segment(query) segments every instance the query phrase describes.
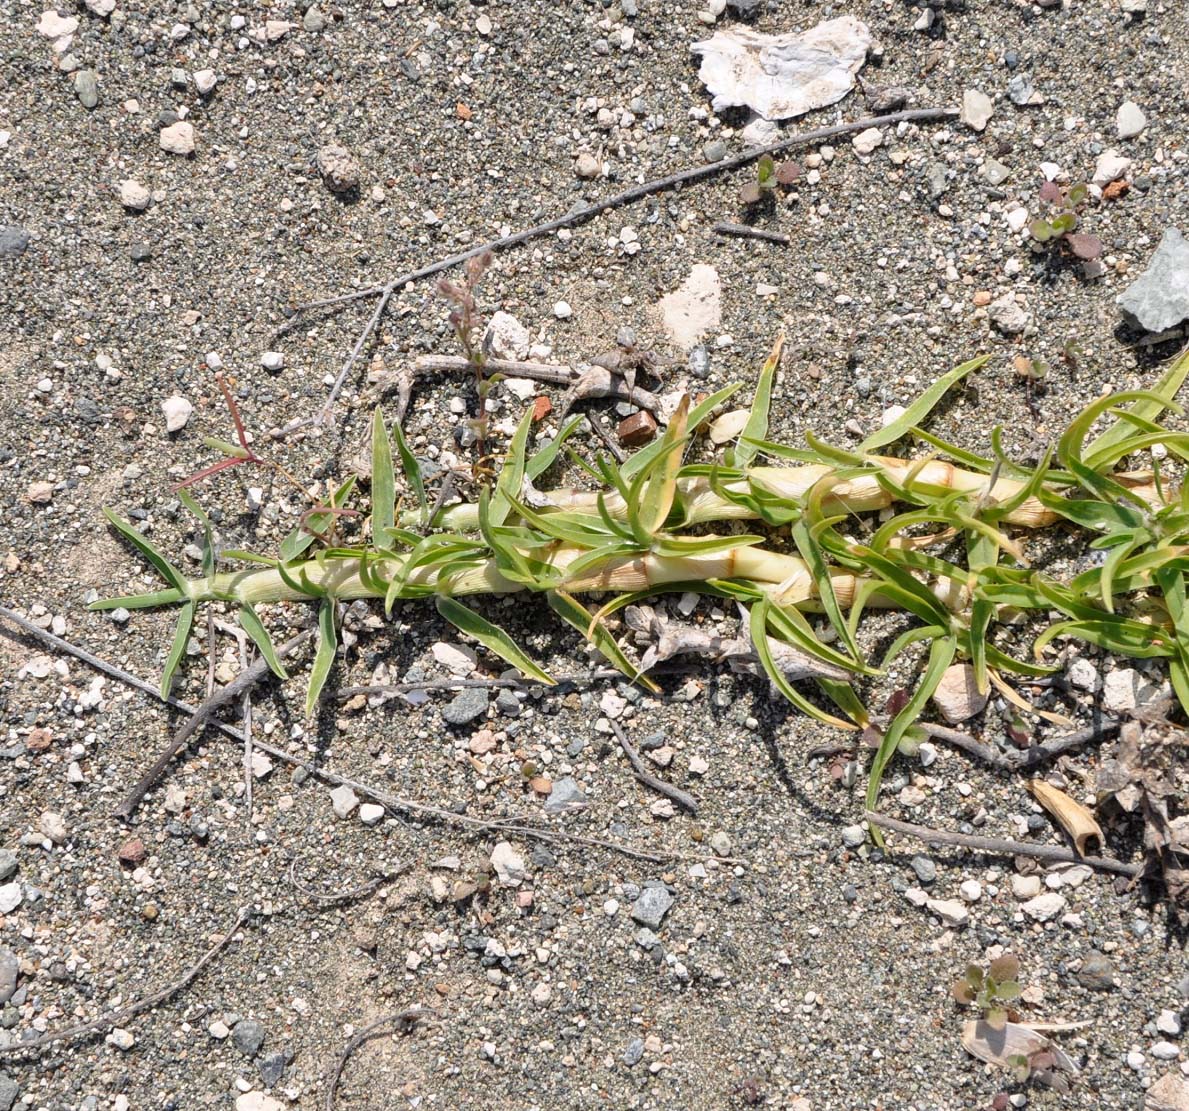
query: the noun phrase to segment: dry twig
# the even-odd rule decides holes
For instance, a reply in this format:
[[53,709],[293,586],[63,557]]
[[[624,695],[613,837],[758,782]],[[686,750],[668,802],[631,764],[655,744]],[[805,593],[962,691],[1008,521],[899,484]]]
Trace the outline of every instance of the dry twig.
[[960,833],[955,831],[940,830],[909,823],[871,811],[865,811],[865,817],[870,824],[930,843],[960,846],[991,854],[1008,855],[1021,855],[1056,863],[1084,864],[1097,870],[1136,877],[1142,870],[1142,866],[1123,862],[1113,858],[1093,856],[1081,856],[1069,849],[1050,845],[1041,845]]
[[694,816],[698,814],[698,805],[693,797],[683,790],[651,774],[617,722],[613,719],[608,719],[620,745],[628,759],[638,780],[649,788],[668,798]]
[[730,222],[719,222],[714,224],[712,230],[719,235],[762,240],[784,245],[791,244],[791,238],[787,234]]
[[1117,720],[1102,720],[1088,727],[1025,749],[1005,752],[978,740],[971,735],[943,726],[922,722],[919,727],[931,737],[944,741],[997,769],[1010,771],[1030,769],[1094,740],[1102,739],[1118,731],[1120,724]]
[[335,903],[355,900],[370,895],[385,883],[404,875],[410,870],[410,866],[402,864],[393,869],[377,871],[373,877],[364,883],[355,887],[336,892],[320,893],[299,883],[296,878],[296,857],[291,862],[289,873],[290,884],[301,894],[312,901],[323,903]]
[[388,1028],[395,1026],[397,1031],[406,1034],[410,1033],[420,1021],[424,1021],[427,1015],[437,1014],[433,1010],[424,1008],[411,1008],[379,1019],[366,1027],[348,1041],[341,1052],[331,1075],[325,1103],[325,1111],[333,1111],[338,1086],[344,1069],[351,1056],[368,1041],[385,1033]]
[[[262,679],[269,672],[267,661],[261,656],[256,662],[204,701],[178,730],[150,768],[130,790],[112,813],[114,817],[128,819],[174,758],[185,746],[197,730],[204,725],[219,708],[232,702]],[[282,659],[293,652],[310,638],[311,632],[306,630],[289,639],[276,649],[277,656]],[[245,746],[250,744],[246,733],[239,732]]]
[[31,1041],[21,1042],[0,1048],[0,1059],[19,1056],[36,1051],[56,1043],[119,1026],[131,1018],[152,1009],[187,987],[232,941],[236,933],[255,913],[249,908],[242,908],[229,930],[178,980],[155,993],[119,1010],[108,1013],[88,1022],[44,1035]]

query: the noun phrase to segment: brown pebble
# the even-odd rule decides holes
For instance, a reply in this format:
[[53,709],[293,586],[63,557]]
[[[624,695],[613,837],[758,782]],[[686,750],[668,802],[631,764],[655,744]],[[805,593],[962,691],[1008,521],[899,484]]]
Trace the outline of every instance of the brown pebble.
[[155,921],[159,915],[159,910],[155,903],[145,903],[141,910],[141,917],[147,921]]
[[553,406],[551,401],[546,395],[540,395],[535,400],[533,406],[533,419],[536,423],[542,420],[552,411]]
[[52,742],[52,736],[49,731],[43,728],[35,728],[29,734],[26,740],[26,747],[29,752],[34,753],[39,753],[47,751],[50,747]]
[[147,853],[144,843],[138,836],[123,843],[118,850],[118,858],[121,864],[131,867],[139,866],[145,860]]
[[643,410],[619,422],[617,432],[618,438],[621,444],[626,447],[637,447],[649,443],[654,437],[657,430],[657,425],[655,420],[649,412]]
[[988,305],[992,299],[990,291],[981,290],[974,293],[972,301],[975,306],[982,307]]
[[552,780],[546,776],[538,776],[530,779],[530,785],[533,791],[542,795],[547,795],[551,793],[552,787]]
[[806,373],[809,378],[815,380],[820,380],[822,372],[820,367],[816,364],[810,363],[806,369]]

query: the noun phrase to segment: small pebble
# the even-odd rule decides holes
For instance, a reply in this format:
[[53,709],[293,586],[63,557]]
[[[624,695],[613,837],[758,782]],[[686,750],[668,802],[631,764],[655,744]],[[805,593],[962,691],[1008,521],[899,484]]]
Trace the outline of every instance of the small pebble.
[[386,812],[384,807],[378,804],[372,803],[365,803],[359,806],[359,817],[362,823],[367,826],[374,826],[383,820]]
[[260,361],[262,366],[267,370],[275,372],[283,369],[285,365],[285,358],[283,353],[274,351],[268,351],[263,354]]
[[553,307],[553,315],[560,320],[564,320],[571,317],[573,311],[570,305],[564,301],[557,301]]

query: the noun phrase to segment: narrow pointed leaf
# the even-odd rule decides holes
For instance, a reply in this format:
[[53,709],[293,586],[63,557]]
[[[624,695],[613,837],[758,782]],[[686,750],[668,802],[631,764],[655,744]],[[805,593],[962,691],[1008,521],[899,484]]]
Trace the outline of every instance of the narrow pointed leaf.
[[184,654],[192,627],[195,608],[194,602],[187,602],[180,611],[171,648],[167,657],[163,672],[160,690],[162,699],[168,699],[174,674]]
[[991,358],[988,354],[965,362],[942,376],[920,395],[901,416],[866,439],[860,446],[859,452],[869,453],[900,439],[924,420],[950,388],[973,371],[983,366]]
[[374,412],[372,429],[371,522],[372,537],[379,543],[385,535],[385,530],[393,527],[395,514],[395,477],[390,440],[381,408],[377,406]]
[[270,636],[253,607],[246,604],[241,606],[239,616],[241,626],[252,640],[273,673],[282,680],[287,679],[288,675],[277,654]]
[[184,594],[187,594],[187,581],[184,575],[176,568],[137,530],[133,526],[105,506],[103,512],[108,521],[150,562],[168,583]]
[[435,604],[440,615],[462,632],[474,638],[499,657],[519,670],[528,677],[549,685],[554,685],[555,681],[519,648],[505,630],[489,622],[474,611],[451,598],[440,595],[435,598]]
[[335,619],[336,601],[328,597],[322,600],[319,612],[318,627],[318,645],[308,684],[305,708],[306,718],[312,717],[332,668],[337,648],[337,635]]
[[550,591],[547,595],[548,603],[555,613],[589,639],[606,659],[630,680],[652,693],[659,693],[659,687],[633,664],[619,646],[614,637],[601,621],[596,618],[578,601],[563,591]]
[[768,429],[772,391],[785,340],[783,333],[778,338],[761,371],[749,416],[741,437],[734,447],[732,463],[741,468],[749,466],[757,451],[757,442],[765,440],[768,434]]

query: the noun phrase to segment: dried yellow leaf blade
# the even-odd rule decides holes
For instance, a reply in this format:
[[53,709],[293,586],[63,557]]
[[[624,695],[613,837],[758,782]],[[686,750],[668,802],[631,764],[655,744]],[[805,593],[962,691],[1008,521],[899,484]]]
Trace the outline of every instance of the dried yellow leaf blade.
[[1072,840],[1079,855],[1086,856],[1086,842],[1092,837],[1097,838],[1100,846],[1106,844],[1102,830],[1089,810],[1059,789],[1040,778],[1027,783],[1028,790],[1065,830]]

